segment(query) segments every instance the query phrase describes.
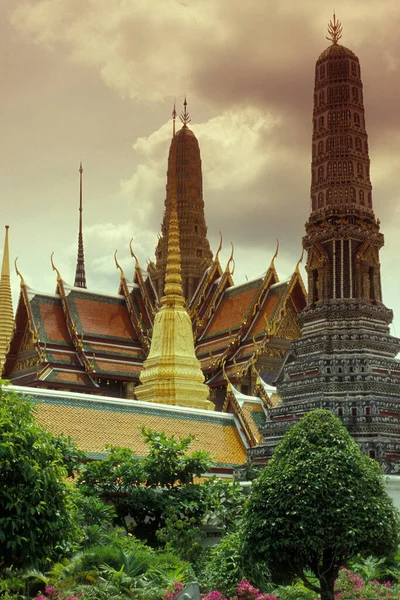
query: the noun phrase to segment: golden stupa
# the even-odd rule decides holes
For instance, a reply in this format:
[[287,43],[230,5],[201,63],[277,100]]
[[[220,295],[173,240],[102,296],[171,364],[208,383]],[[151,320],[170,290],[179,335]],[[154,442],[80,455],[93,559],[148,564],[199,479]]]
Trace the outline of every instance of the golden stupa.
[[0,284],[0,376],[2,371],[2,370],[8,348],[10,338],[13,331],[14,323],[10,277],[9,247],[8,242],[8,232],[9,226],[6,225],[3,259],[2,264]]
[[173,182],[172,203],[168,234],[167,258],[164,294],[160,301],[161,306],[155,318],[150,351],[148,357],[145,361],[140,377],[141,384],[134,390],[138,400],[201,409],[214,410],[214,404],[208,400],[209,388],[204,382],[204,376],[195,353],[193,333],[191,320],[185,306],[185,301],[182,290],[181,264],[176,189],[176,182]]

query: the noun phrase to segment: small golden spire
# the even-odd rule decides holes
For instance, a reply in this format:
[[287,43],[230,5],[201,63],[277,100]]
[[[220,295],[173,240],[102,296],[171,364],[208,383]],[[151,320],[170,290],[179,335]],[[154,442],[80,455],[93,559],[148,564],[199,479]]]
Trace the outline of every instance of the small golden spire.
[[299,272],[299,266],[301,262],[302,264],[304,253],[304,247],[302,250],[301,256],[296,265],[295,270],[297,272]]
[[60,273],[56,266],[55,266],[53,258],[54,254],[54,250],[51,255],[51,264],[54,271],[56,271],[57,275],[57,280],[58,282],[62,280]]
[[130,249],[131,257],[135,259],[135,269],[139,269],[140,267],[139,262],[137,257],[133,251],[132,246],[133,238],[131,238],[130,243]]
[[226,268],[226,272],[228,272],[230,267],[231,263],[233,264],[233,268],[229,275],[233,276],[234,275],[235,267],[235,261],[233,257],[234,255],[234,244],[231,242],[232,251],[227,264]]
[[0,287],[0,376],[8,348],[9,341],[13,332],[14,322],[10,276],[9,246],[8,235],[9,226],[5,225],[5,235],[4,248],[1,272]]
[[279,241],[277,238],[277,244],[275,252],[271,260],[270,267],[270,269],[274,267],[274,262],[278,255],[279,247]]
[[25,283],[24,279],[17,266],[18,257],[17,256],[14,262],[15,270],[18,277],[19,275],[20,279],[20,285],[21,287],[25,285]]
[[184,306],[184,299],[182,291],[181,261],[179,231],[177,207],[176,186],[173,184],[171,194],[171,211],[168,232],[166,275],[164,289],[164,295],[161,300],[161,305],[170,303],[170,298],[173,297],[178,304]]
[[333,16],[333,22],[331,21],[329,22],[328,27],[328,31],[329,37],[325,38],[330,41],[334,44],[337,44],[339,39],[342,37],[342,32],[343,28],[339,20],[336,20],[336,16],[334,11]]
[[115,265],[116,263],[116,268],[120,270],[121,274],[120,276],[121,280],[125,278],[124,272],[117,259],[117,250],[115,250],[114,257]]
[[223,240],[221,231],[219,231],[220,237],[220,241],[218,249],[215,256],[215,262],[217,262],[219,258],[220,251],[222,250],[222,244]]
[[175,135],[175,127],[176,117],[177,115],[175,102],[174,100],[174,105],[172,113],[173,125],[173,138]]
[[183,125],[185,128],[190,121],[191,123],[191,120],[189,112],[187,110],[187,100],[185,95],[184,103],[183,104],[184,108],[180,116],[180,119],[183,124]]

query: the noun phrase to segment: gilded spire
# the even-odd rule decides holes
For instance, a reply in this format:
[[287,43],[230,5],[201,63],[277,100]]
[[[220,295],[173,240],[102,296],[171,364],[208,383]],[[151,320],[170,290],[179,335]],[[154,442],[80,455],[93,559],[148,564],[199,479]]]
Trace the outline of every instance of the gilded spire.
[[9,249],[8,234],[9,226],[5,225],[5,239],[1,273],[0,288],[0,375],[3,366],[8,348],[8,345],[12,334],[14,323],[12,300],[10,277],[10,268]]
[[83,210],[82,201],[82,181],[83,173],[82,162],[80,162],[80,166],[79,170],[80,176],[80,193],[79,216],[79,222],[78,245],[78,250],[76,272],[74,285],[75,287],[86,288],[86,282],[84,260],[83,232],[82,229],[82,214]]
[[329,37],[325,38],[330,41],[334,44],[337,44],[339,39],[342,37],[342,32],[343,28],[340,21],[336,20],[336,16],[334,11],[333,16],[333,23],[331,19],[328,25],[328,31]]
[[204,376],[201,370],[200,364],[195,354],[193,332],[191,320],[185,306],[185,300],[182,293],[181,260],[180,255],[179,228],[176,194],[176,177],[172,182],[171,198],[172,202],[167,237],[167,258],[164,294],[161,300],[161,307],[155,317],[150,352],[144,364],[140,377],[141,384],[135,390],[137,398],[144,401],[204,409],[213,410],[214,406],[208,399],[209,391],[208,387],[204,382]]
[[185,302],[182,292],[181,261],[179,234],[178,216],[177,211],[176,186],[174,184],[171,195],[171,210],[168,234],[167,255],[166,273],[164,289],[164,295],[161,300],[161,305],[170,304],[172,298],[175,303],[183,306]]

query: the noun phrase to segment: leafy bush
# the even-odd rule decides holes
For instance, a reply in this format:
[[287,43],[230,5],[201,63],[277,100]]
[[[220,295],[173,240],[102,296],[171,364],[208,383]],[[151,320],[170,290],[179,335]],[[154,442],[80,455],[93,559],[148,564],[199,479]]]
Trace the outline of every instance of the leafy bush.
[[33,408],[30,402],[20,399],[15,393],[8,391],[0,380],[0,459],[1,463],[0,494],[0,566],[25,567],[39,563],[48,557],[63,553],[71,549],[70,543],[74,542],[79,534],[76,518],[76,511],[69,485],[65,481],[72,468],[78,453],[69,441],[64,438],[54,436],[38,425],[35,420]]
[[[333,599],[334,582],[337,578],[339,567],[358,553],[384,556],[397,546],[399,537],[399,516],[386,491],[382,471],[376,462],[362,454],[360,448],[341,423],[329,410],[315,410],[304,417],[288,431],[269,462],[253,484],[246,510],[243,546],[243,557],[248,565],[263,561],[272,570],[275,581],[282,583],[298,578],[305,580],[307,585],[325,600]],[[317,583],[307,579],[306,569],[312,569],[318,579]]]

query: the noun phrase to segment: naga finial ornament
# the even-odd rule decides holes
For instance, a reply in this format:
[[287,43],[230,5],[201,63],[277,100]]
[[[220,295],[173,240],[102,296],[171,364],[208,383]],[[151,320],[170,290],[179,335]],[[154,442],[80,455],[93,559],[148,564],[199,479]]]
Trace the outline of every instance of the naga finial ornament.
[[339,39],[342,37],[342,32],[343,28],[340,21],[336,19],[335,11],[333,14],[333,23],[331,19],[328,25],[328,33],[330,37],[325,38],[330,41],[334,44],[337,44]]
[[184,108],[180,115],[180,119],[184,126],[187,126],[188,123],[191,122],[191,118],[189,113],[187,110],[187,100],[185,95],[184,103],[183,104]]

